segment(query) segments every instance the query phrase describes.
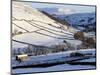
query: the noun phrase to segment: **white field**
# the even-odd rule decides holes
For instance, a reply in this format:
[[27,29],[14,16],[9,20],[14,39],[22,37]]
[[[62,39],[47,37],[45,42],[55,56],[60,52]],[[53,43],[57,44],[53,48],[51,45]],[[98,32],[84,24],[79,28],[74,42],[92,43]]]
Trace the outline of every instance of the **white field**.
[[19,62],[14,59],[16,58],[12,58],[12,67],[20,66],[24,66],[25,65],[26,66],[34,64],[40,64],[49,63],[62,62],[67,60],[68,61],[79,58],[81,57],[76,57],[78,58],[74,57],[70,57],[70,54],[74,52],[82,53],[83,54],[92,53],[92,55],[95,55],[95,49],[85,49],[81,50],[69,51],[64,52],[54,53],[53,53],[45,55],[31,56],[26,60],[21,62],[20,64]]
[[30,73],[43,72],[47,72],[60,71],[67,71],[72,70],[70,71],[75,70],[82,70],[86,69],[84,70],[91,69],[95,69],[96,67],[95,66],[85,65],[73,65],[65,64],[61,64],[63,65],[58,65],[50,67],[44,68],[28,68],[18,69],[14,69],[13,68],[12,73],[17,74],[26,73]]
[[[29,4],[22,2],[14,2],[13,0],[12,11],[13,11],[12,16],[12,31],[13,33],[16,28],[18,31],[22,31],[24,34],[17,35],[13,36],[13,38],[12,39],[29,43],[31,44],[40,45],[48,46],[58,44],[62,42],[64,41],[62,40],[66,40],[72,44],[70,45],[76,46],[81,44],[81,41],[75,40],[67,40],[69,39],[73,39],[73,35],[77,30],[73,28],[69,27],[69,28],[66,26],[50,18],[36,9],[31,7]],[[46,62],[50,63],[61,61],[65,61],[65,57],[68,57],[72,51],[67,51],[69,52],[63,52],[51,54],[36,56],[30,56],[29,59],[26,60],[20,63],[15,60],[16,59],[12,57],[12,67],[14,66],[31,65],[31,64],[46,63]],[[40,72],[57,71],[67,70],[71,70],[88,69],[93,69],[96,67],[94,66],[87,66],[77,65],[61,64],[63,65],[58,65],[50,67],[44,68],[30,68],[16,69],[12,69],[12,73],[23,73]],[[12,48],[23,48],[27,46],[27,45],[19,43],[13,41],[12,44]],[[80,52],[85,54],[88,53],[92,53],[94,56],[95,52],[95,49],[87,49],[85,50],[79,50]],[[62,38],[63,39],[58,39],[58,38]],[[74,52],[77,51],[76,49]],[[43,34],[38,34],[41,33]],[[42,35],[45,34],[47,35]],[[86,59],[85,61],[87,61]],[[33,33],[30,33],[31,32]],[[56,61],[55,60],[56,58]]]
[[[11,39],[15,39],[16,40],[25,42],[37,45],[42,45],[49,46],[54,44],[58,44],[64,40],[67,39],[69,41],[68,39],[73,39],[73,32],[74,34],[77,30],[73,28],[69,27],[69,30],[67,26],[60,24],[62,23],[57,22],[54,20],[50,18],[44,14],[40,12],[40,11],[36,9],[31,7],[30,5],[23,2],[14,2],[13,0],[12,11],[13,11],[12,14],[12,31],[13,33],[16,28],[19,31],[26,32],[25,34],[16,35]],[[27,45],[21,44],[13,41],[12,44],[13,44],[12,47],[14,48],[18,47],[17,48],[28,46]],[[77,40],[74,40],[70,41],[70,42],[76,45],[81,43],[81,42]],[[30,32],[32,31],[34,33],[27,33],[25,30],[22,30],[25,29],[29,31]],[[24,28],[23,29],[18,28],[20,27]],[[58,39],[58,38],[62,38],[63,39]],[[43,34],[38,34],[41,33]],[[42,35],[45,34],[47,35]],[[48,35],[50,36],[45,36]],[[35,31],[37,32],[34,32]]]

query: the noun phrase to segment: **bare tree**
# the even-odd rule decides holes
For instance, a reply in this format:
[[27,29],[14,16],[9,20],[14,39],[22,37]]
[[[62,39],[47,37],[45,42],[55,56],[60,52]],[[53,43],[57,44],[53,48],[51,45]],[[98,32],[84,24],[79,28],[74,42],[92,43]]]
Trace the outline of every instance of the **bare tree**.
[[82,40],[80,41],[84,40],[84,32],[80,31],[74,34],[74,38],[78,40]]

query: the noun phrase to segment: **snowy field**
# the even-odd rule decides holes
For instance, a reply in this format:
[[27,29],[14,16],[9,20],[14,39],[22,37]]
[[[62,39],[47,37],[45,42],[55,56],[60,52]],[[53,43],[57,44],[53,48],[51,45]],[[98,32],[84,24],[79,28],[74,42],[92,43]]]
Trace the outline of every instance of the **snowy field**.
[[[70,54],[74,52],[75,54],[76,51],[77,50],[73,51],[68,51],[56,53],[53,53],[45,55],[31,56],[26,60],[21,62],[20,64],[18,61],[17,62],[13,56],[12,61],[12,67],[21,66],[34,65],[40,64],[51,63],[62,62],[75,60],[79,59],[83,59],[85,57],[70,57]],[[95,56],[95,49],[85,49],[87,50],[82,49],[84,50],[79,50],[76,52],[84,54],[92,53],[93,56]]]
[[[39,64],[48,63],[52,63],[50,64],[57,62],[62,62],[66,60],[70,60],[68,59],[72,60],[67,56],[69,56],[71,52],[72,52],[74,51],[70,51],[68,52],[63,52],[51,54],[45,55],[36,56],[32,56],[27,60],[23,62],[19,63],[18,61],[15,61],[14,57],[12,60],[12,67],[16,67],[16,66],[19,68],[12,69],[12,73],[16,74],[29,73],[43,72],[47,72],[50,71],[48,72],[55,71],[62,71],[77,70],[91,69],[95,69],[97,67],[94,65],[83,65],[79,64],[75,65],[68,64],[67,62],[62,64],[59,64],[51,66],[41,67],[42,66],[38,67],[26,67],[28,68],[21,67],[21,68],[17,66],[21,66],[25,65],[26,66],[34,64]],[[77,51],[84,54],[91,53],[94,55],[95,53],[95,49],[88,49],[86,50],[82,49],[84,50],[79,51],[81,50]],[[74,62],[96,62],[96,61],[95,57],[91,57],[93,58],[85,59],[84,59],[76,61]],[[72,59],[76,59],[78,57],[73,58],[72,56]],[[68,58],[65,58],[66,57]]]
[[14,73],[18,74],[19,73],[30,73],[43,72],[47,72],[50,71],[48,72],[53,71],[62,71],[66,70],[64,71],[73,70],[78,70],[91,69],[95,69],[96,67],[95,66],[87,65],[73,65],[65,64],[61,64],[63,65],[58,65],[50,67],[42,68],[28,68],[18,69],[14,69],[13,68],[12,73],[16,74]]
[[[53,53],[51,53],[43,55],[34,56],[30,56],[27,54],[26,54],[28,58],[27,59],[23,61],[24,60],[19,61],[14,57],[12,57],[12,73],[15,74],[31,73],[44,72],[62,71],[77,70],[91,69],[95,69],[96,67],[96,57],[95,59],[96,54],[96,50],[95,48],[91,49],[85,49],[77,50],[76,46],[77,47],[82,44],[82,41],[74,39],[74,33],[75,33],[80,30],[77,29],[69,26],[70,25],[63,24],[60,22],[51,18],[51,17],[46,14],[45,14],[37,9],[32,7],[32,6],[26,3],[20,2],[13,2],[12,9],[12,31],[13,35],[12,40],[12,49],[13,51],[19,48],[21,49],[21,53],[23,51],[25,47],[28,47],[28,45],[45,46],[50,47],[53,45],[57,45],[62,44],[62,43],[64,40],[68,42],[73,47],[75,47],[75,49],[71,51],[71,50],[63,52]],[[95,37],[95,33],[91,33],[93,32],[89,33],[86,33],[85,36],[88,36]],[[75,63],[82,63],[80,64],[70,64],[69,61],[72,62],[73,62],[73,59]],[[70,55],[73,53],[77,53],[80,55],[72,56]],[[45,67],[41,66],[37,67],[37,65],[45,65],[43,64],[48,65]],[[91,63],[94,65],[90,65],[89,63]],[[84,64],[83,63],[87,63],[89,64]],[[27,68],[24,66],[28,66]],[[51,66],[48,66],[49,64]],[[35,68],[34,66],[35,64]],[[29,44],[26,44],[27,43]],[[86,58],[87,57],[89,58]]]

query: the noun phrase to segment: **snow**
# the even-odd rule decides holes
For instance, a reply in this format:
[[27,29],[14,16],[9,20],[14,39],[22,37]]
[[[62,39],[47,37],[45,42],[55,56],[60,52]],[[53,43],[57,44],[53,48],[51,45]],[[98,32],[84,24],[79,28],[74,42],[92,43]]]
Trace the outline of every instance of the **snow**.
[[[36,67],[30,68],[22,68],[12,69],[12,73],[16,74],[25,73],[29,73],[44,72],[49,72],[58,71],[62,71],[77,70],[91,69],[95,69],[96,67],[95,66],[87,65],[72,65],[65,63],[67,64],[61,64],[49,67],[42,67],[34,68]],[[71,59],[69,60],[74,59],[76,58],[71,58],[67,56],[71,55],[69,54],[76,51],[70,51],[68,52],[64,52],[54,53],[46,55],[34,56],[30,57],[29,59],[24,62],[23,62],[20,64],[17,62],[13,61],[12,64],[12,66],[25,65],[33,64],[34,63],[35,64],[40,63],[38,64],[43,63],[51,63],[60,61],[64,61],[67,59]],[[86,59],[80,60],[77,62],[96,62],[95,59],[96,58],[89,58],[91,59]],[[84,52],[85,53],[96,53],[94,52],[95,50],[94,49],[90,49],[84,50],[84,49],[80,51],[77,51],[82,53]],[[16,65],[14,65],[14,62],[15,62]],[[14,60],[14,58],[12,59]],[[66,59],[65,58],[66,56]]]
[[59,62],[69,61],[79,59],[82,57],[76,57],[78,58],[74,57],[70,57],[70,54],[74,52],[75,53],[76,52],[84,54],[91,53],[93,54],[91,55],[95,55],[95,49],[85,49],[87,50],[82,49],[84,50],[80,50],[76,51],[78,50],[70,51],[63,52],[53,53],[45,55],[32,56],[28,57],[30,58],[26,60],[21,62],[22,63],[20,63],[13,58],[12,61],[12,65],[13,67],[16,66],[28,65],[37,64],[52,63]]
[[88,32],[84,34],[86,35],[84,36],[89,37],[94,37],[95,39],[96,34],[95,36],[95,32]]
[[87,66],[83,65],[84,66],[80,65],[73,65],[65,64],[61,64],[63,65],[58,65],[50,67],[44,68],[28,68],[18,69],[14,69],[13,68],[12,73],[17,73],[15,74],[20,73],[31,73],[40,72],[44,72],[57,71],[62,71],[75,70],[80,70],[84,69],[82,70],[87,69],[95,69],[97,67],[93,66],[87,65],[89,66],[85,65]]
[[[13,14],[12,12],[13,16],[12,14],[12,31],[13,33],[16,28],[19,31],[25,32],[27,33],[22,34],[13,36],[12,40],[13,39],[20,41],[26,42],[31,44],[40,45],[50,46],[51,45],[58,44],[67,38],[70,39],[75,39],[73,38],[73,34],[72,32],[76,33],[75,32],[75,30],[73,28],[69,27],[69,30],[67,26],[55,21],[55,20],[52,19],[47,16],[40,11],[34,8],[28,4],[23,2],[15,2],[13,1],[12,5],[13,9],[12,7]],[[13,45],[12,48],[20,48],[28,46],[26,45],[17,43],[13,41]],[[72,42],[76,42],[80,44],[81,43],[77,40],[72,40]],[[22,29],[18,28],[17,26],[24,28]],[[27,31],[26,30],[30,32],[34,32],[32,33],[30,33],[26,32]],[[42,35],[45,34],[47,35]],[[58,39],[61,38],[63,39]]]
[[13,51],[15,49],[21,48],[22,49],[26,47],[28,47],[28,45],[20,43],[19,43],[12,41],[13,46],[12,44]]
[[[93,23],[96,21],[95,18],[95,12],[91,12],[89,13],[79,13],[68,15],[58,15],[54,16],[57,17],[61,19],[66,19],[66,21],[67,21],[72,25],[77,25],[75,26],[80,25],[84,25],[82,24],[87,25]],[[92,22],[88,22],[89,17],[90,18],[92,18],[94,19],[90,21]],[[80,21],[83,20],[82,22]]]
[[[46,21],[43,19],[47,19],[49,23],[50,20],[51,21],[53,21],[46,16],[42,17],[41,17],[43,14],[39,12],[38,11],[38,10],[34,9],[36,8],[33,8],[29,5],[23,2],[14,2],[13,0],[13,6],[12,4],[13,9],[12,7],[13,13],[13,17],[17,18],[18,19],[23,19],[30,20],[35,19],[36,20],[40,19],[42,21]],[[16,15],[16,13],[17,13],[17,14]],[[35,15],[35,16],[34,17],[34,15]],[[36,18],[36,16],[37,16],[37,17]]]
[[[78,62],[96,62],[96,58],[90,58],[90,59],[79,60]],[[77,61],[76,62],[77,62]]]
[[[12,59],[12,67],[17,66],[26,65],[35,64],[40,63],[38,64],[45,63],[52,63],[57,62],[61,61],[59,62],[64,61],[70,59],[71,60],[72,59],[76,59],[73,57],[71,58],[67,56],[71,55],[69,54],[76,51],[67,51],[69,52],[65,52],[53,53],[45,55],[33,56],[31,57],[27,60],[19,64],[19,62],[15,61],[13,61],[14,60],[16,59],[14,58],[12,58]],[[12,73],[17,74],[25,73],[29,73],[44,72],[49,72],[58,71],[62,71],[77,70],[91,69],[95,69],[96,67],[95,66],[87,65],[72,65],[65,63],[67,64],[61,64],[49,67],[41,67],[35,68],[37,67],[29,68],[22,68],[12,69]],[[81,50],[78,50],[78,52],[83,53],[93,53],[94,54],[95,53],[95,49],[90,49],[84,50],[85,49]],[[75,62],[96,62],[95,59],[96,58],[91,58],[89,59],[85,59],[77,61]],[[66,56],[66,60],[65,58]]]
[[[13,11],[12,15],[13,13],[12,21],[13,25],[12,23],[12,31],[13,33],[15,28],[16,29],[19,31],[26,32],[26,31],[19,28],[14,25],[15,24],[29,31],[30,32],[32,31],[33,33],[28,33],[17,35],[14,36],[13,39],[29,43],[37,45],[43,45],[48,46],[61,43],[64,39],[65,40],[67,39],[65,38],[72,39],[73,39],[73,36],[76,31],[73,27],[69,27],[69,29],[67,26],[55,21],[55,20],[52,19],[47,16],[40,11],[35,8],[31,8],[33,7],[28,4],[23,2],[14,2],[13,0],[13,4],[12,7],[13,5],[12,11]],[[70,44],[71,43],[72,46],[76,46],[81,44],[81,41],[77,40],[67,40]],[[13,46],[11,47],[15,48],[26,47],[26,45],[17,43],[15,42],[13,42]],[[75,18],[78,17],[77,19],[79,20],[79,15],[82,15],[81,16],[81,18],[85,18],[88,16],[84,16],[85,14],[81,14],[78,15],[74,14],[71,16],[70,14],[71,18]],[[94,13],[90,14],[89,13],[87,14],[86,15],[91,16],[92,14],[94,18],[95,14]],[[59,15],[62,19],[63,17],[64,16],[66,15],[61,15],[63,16],[62,17]],[[76,18],[75,20],[71,19],[76,23]],[[89,36],[90,32],[89,34],[86,34],[86,36]],[[42,35],[45,34],[49,35],[50,36]],[[62,39],[57,39],[59,38],[64,38]],[[44,33],[42,34],[38,34],[40,33]],[[32,26],[33,24],[35,26]],[[32,25],[30,25],[31,23]],[[37,31],[38,33],[36,33]]]
[[[67,26],[66,26],[50,18],[38,10],[34,8],[28,4],[23,2],[14,2],[13,0],[12,7],[13,7],[12,10],[13,11],[12,16],[12,31],[13,33],[16,28],[18,31],[27,32],[25,31],[34,32],[32,33],[28,33],[13,36],[12,39],[20,41],[25,42],[36,45],[49,46],[58,44],[63,42],[63,40],[65,40],[75,46],[79,45],[83,42],[76,40],[67,40],[69,39],[73,39],[73,36],[76,31],[74,28],[70,27],[69,26],[69,30]],[[33,56],[29,56],[29,58],[28,59],[23,61],[20,64],[18,61],[17,62],[13,56],[12,59],[12,67],[20,66],[24,66],[35,64],[53,63],[58,62],[64,62],[66,60],[71,60],[76,59],[81,57],[73,58],[75,57],[69,57],[71,53],[75,52],[84,53],[82,54],[92,53],[92,55],[95,55],[95,49],[84,49],[82,50],[76,50],[63,52],[47,54],[45,55]],[[87,66],[77,65],[61,64],[63,65],[58,65],[50,67],[44,68],[32,68],[16,69],[12,69],[12,72],[15,73],[22,73],[39,72],[56,71],[68,70],[72,70],[87,69],[91,69],[96,67],[94,66]],[[12,44],[12,50],[19,48],[23,49],[28,46],[27,45],[19,43],[13,41]],[[69,38],[67,39],[57,39],[59,38]],[[24,28],[22,29],[18,28],[20,27]],[[42,35],[45,34],[49,36]],[[43,34],[38,34],[41,33]],[[85,61],[87,61],[86,59]],[[90,61],[89,59],[88,61]]]

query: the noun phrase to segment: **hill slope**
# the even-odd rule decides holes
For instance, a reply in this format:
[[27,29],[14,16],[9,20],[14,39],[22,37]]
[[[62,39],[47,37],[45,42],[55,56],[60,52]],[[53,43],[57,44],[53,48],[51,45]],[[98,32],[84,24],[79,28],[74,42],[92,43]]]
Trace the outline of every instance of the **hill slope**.
[[[19,2],[13,2],[13,3],[12,7],[13,5],[12,11],[13,11],[12,15],[13,13],[12,18],[12,29],[13,35],[14,35],[12,39],[25,42],[37,45],[42,45],[49,46],[53,44],[56,44],[63,41],[64,39],[68,40],[69,39],[73,39],[73,33],[77,30],[73,28],[68,28],[66,25],[62,24],[61,23],[56,21],[57,20],[51,19],[51,18],[40,11],[34,8],[33,8],[29,5],[22,2],[23,3]],[[13,41],[13,47],[21,47],[26,46],[19,43]]]

